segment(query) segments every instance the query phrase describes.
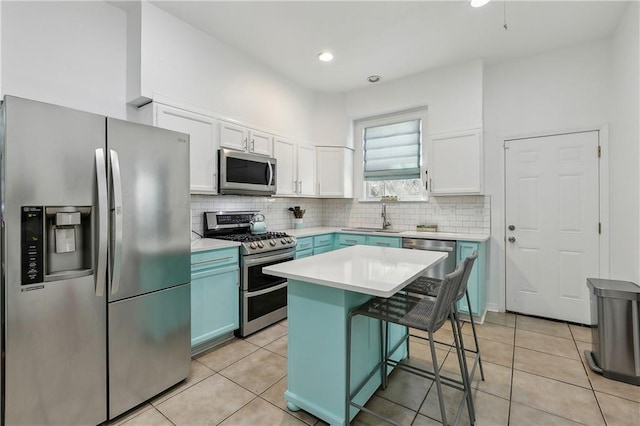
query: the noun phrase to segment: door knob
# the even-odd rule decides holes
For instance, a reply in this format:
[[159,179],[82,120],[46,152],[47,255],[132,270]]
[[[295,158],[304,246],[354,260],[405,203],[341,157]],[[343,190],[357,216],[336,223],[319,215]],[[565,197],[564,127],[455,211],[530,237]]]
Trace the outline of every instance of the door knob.
[[514,237],[509,237],[508,240],[509,242],[514,243],[516,240],[516,238]]
[[515,230],[515,226],[513,225],[509,225],[508,228],[510,231],[514,231]]

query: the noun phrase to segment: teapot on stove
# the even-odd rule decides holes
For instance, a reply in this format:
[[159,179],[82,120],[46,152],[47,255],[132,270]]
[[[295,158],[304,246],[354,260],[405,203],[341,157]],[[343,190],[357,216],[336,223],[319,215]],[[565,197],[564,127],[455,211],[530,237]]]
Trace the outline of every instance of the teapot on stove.
[[264,222],[265,218],[262,214],[258,213],[253,216],[250,222],[250,230],[252,234],[262,234],[267,233],[266,223]]

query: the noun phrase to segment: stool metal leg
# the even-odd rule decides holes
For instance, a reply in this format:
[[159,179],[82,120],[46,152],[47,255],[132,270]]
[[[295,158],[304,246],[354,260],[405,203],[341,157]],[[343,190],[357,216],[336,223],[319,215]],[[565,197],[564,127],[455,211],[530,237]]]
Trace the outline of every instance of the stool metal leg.
[[482,359],[479,346],[476,330],[470,302],[468,290],[466,292],[466,297],[468,308],[469,315],[474,339],[475,346],[478,358],[478,362],[481,375],[481,379],[484,381],[485,379],[482,362]]
[[444,403],[444,396],[442,392],[442,388],[437,359],[433,334],[431,331],[428,331],[429,342],[433,366],[436,385],[436,389],[438,396],[440,410],[441,414],[441,418],[443,425],[447,425],[445,408]]
[[469,415],[471,424],[475,424],[475,412],[473,404],[473,400],[471,390],[471,384],[464,346],[460,323],[457,313],[457,308],[454,306],[450,316],[450,320],[454,337],[454,342],[456,349],[462,379],[465,390]]
[[[385,390],[387,387],[387,374],[386,374],[388,355],[388,337],[389,323],[380,319],[380,323],[381,353],[381,376],[382,390]],[[382,327],[384,322],[384,328]]]

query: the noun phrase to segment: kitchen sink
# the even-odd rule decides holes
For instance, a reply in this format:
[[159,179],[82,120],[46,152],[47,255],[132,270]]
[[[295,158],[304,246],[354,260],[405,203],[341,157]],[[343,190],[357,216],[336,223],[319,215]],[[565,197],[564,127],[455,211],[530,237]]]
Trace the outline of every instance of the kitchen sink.
[[393,230],[380,228],[362,227],[355,227],[353,228],[345,228],[341,229],[344,231],[363,232],[372,232],[391,233],[400,233],[403,231],[399,230]]

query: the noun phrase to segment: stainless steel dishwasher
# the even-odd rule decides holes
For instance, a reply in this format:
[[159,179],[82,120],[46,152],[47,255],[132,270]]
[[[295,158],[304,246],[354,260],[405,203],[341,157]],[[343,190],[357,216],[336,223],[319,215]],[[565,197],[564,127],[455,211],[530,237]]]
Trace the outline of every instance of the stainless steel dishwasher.
[[447,253],[449,255],[443,261],[428,270],[425,274],[425,276],[443,279],[442,278],[447,274],[454,271],[456,267],[456,241],[438,240],[415,238],[402,238],[402,247],[410,249],[430,251],[443,252]]

